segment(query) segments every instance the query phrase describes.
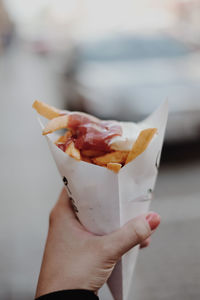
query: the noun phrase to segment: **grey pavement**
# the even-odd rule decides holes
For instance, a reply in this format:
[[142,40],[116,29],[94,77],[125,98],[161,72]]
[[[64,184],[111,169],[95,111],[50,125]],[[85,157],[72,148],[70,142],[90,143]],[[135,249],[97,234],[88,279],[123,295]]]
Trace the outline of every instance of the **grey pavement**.
[[[45,140],[41,135],[39,126],[31,106],[32,102],[36,98],[61,107],[63,105],[59,82],[59,77],[52,65],[50,58],[38,56],[27,49],[14,44],[12,48],[0,57],[0,135],[1,139],[0,156],[0,250],[0,300],[25,300],[33,299],[47,231],[49,211],[55,202],[62,185],[58,172],[48,150]],[[174,299],[179,300],[200,299],[200,241],[199,237],[200,229],[200,161],[172,166],[161,166],[155,192],[155,197],[152,203],[151,209],[157,211],[162,217],[162,224],[153,237],[149,248],[141,251],[138,260],[133,285],[136,292],[129,298],[135,300],[161,300]],[[105,288],[100,294],[102,299],[111,299]]]

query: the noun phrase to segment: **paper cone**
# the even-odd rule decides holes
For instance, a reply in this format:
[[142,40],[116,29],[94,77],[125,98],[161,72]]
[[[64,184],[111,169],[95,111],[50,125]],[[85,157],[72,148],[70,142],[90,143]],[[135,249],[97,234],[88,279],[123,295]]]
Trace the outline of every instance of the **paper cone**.
[[[99,235],[109,233],[117,229],[134,217],[148,211],[152,192],[155,184],[165,130],[168,112],[168,105],[166,101],[150,116],[140,124],[142,128],[158,128],[158,135],[154,137],[147,149],[133,161],[123,167],[118,174],[103,167],[87,163],[83,161],[77,161],[69,156],[61,150],[53,143],[55,135],[46,136],[48,144],[59,171],[62,177],[72,203],[74,208],[81,223],[90,231]],[[137,257],[138,247],[128,252],[116,266],[108,282],[109,287],[113,295],[116,300],[126,300],[131,289],[133,272]]]

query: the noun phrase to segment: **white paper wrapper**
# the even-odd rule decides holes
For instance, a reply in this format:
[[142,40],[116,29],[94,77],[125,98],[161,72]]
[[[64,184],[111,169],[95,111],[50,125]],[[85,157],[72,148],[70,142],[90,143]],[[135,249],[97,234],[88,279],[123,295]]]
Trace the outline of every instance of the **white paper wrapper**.
[[[106,168],[73,159],[61,150],[53,143],[57,137],[55,134],[46,137],[50,149],[64,182],[70,198],[80,221],[88,230],[99,235],[109,233],[117,229],[134,217],[148,211],[149,206],[156,179],[167,119],[168,113],[168,104],[166,101],[150,116],[140,124],[142,128],[158,128],[158,134],[153,139],[147,149],[133,161],[123,167],[118,174]],[[127,300],[132,284],[133,271],[135,266],[138,249],[137,247],[128,252],[116,266],[108,282],[109,287],[115,300]]]

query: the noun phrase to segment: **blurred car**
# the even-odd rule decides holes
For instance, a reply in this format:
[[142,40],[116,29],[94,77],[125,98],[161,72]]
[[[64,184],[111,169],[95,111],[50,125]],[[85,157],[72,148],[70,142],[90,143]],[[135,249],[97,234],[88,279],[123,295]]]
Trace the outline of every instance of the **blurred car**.
[[[200,53],[190,48],[186,45],[166,35],[151,35],[145,36],[121,35],[118,35],[101,40],[87,42],[79,45],[79,50],[76,54],[76,60],[73,60],[72,75],[70,78],[70,69],[67,73],[68,87],[68,107],[72,109],[80,109],[100,117],[105,118],[132,121],[138,121],[144,118],[149,114],[165,100],[168,99],[170,107],[170,112],[167,130],[167,140],[171,142],[176,142],[184,140],[193,140],[200,136],[200,70],[199,66],[200,60]],[[68,85],[70,79],[72,84]]]

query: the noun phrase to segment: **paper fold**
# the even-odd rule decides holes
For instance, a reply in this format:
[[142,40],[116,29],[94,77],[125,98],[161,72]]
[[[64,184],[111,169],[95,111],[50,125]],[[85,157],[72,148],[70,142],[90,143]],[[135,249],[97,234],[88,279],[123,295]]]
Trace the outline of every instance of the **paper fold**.
[[[167,119],[168,113],[168,104],[166,100],[150,117],[140,123],[142,128],[158,128],[158,134],[153,139],[147,149],[133,161],[123,167],[117,174],[103,167],[76,160],[70,157],[56,146],[53,142],[55,140],[52,135],[46,137],[50,149],[67,190],[71,201],[81,223],[91,232],[101,235],[109,233],[117,229],[122,226],[131,219],[140,214],[147,212],[148,210],[157,175]],[[133,272],[137,257],[138,247],[128,252],[116,266],[108,282],[109,287],[113,295],[116,300],[127,300],[131,289]]]

